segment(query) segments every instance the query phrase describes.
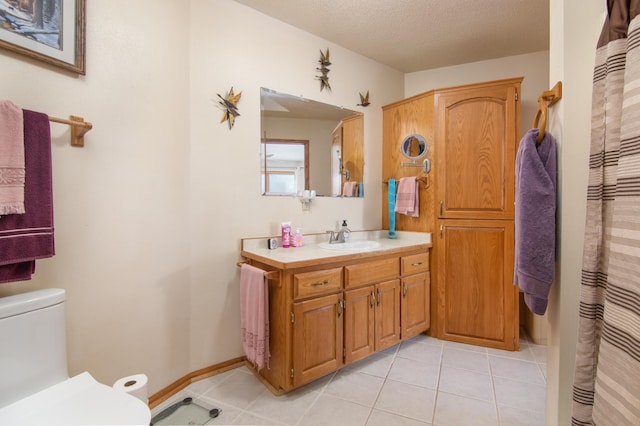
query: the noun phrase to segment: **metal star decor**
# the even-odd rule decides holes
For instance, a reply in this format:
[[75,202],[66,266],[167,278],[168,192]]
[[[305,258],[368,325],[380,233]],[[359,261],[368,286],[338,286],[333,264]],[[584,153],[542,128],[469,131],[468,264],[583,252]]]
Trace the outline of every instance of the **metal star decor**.
[[359,106],[366,107],[370,105],[369,98],[369,90],[368,92],[367,90],[366,95],[363,96],[362,93],[359,93],[361,103],[357,104],[357,106]]
[[230,130],[231,130],[235,122],[235,118],[240,115],[238,111],[237,104],[240,99],[242,92],[235,94],[234,93],[233,87],[231,87],[225,98],[218,94],[217,95],[220,99],[219,104],[224,111],[222,118],[220,122],[228,121],[228,125]]
[[320,50],[320,57],[319,62],[321,66],[316,68],[317,71],[320,71],[321,75],[315,77],[320,80],[320,89],[321,91],[325,89],[331,92],[331,87],[329,83],[329,79],[328,74],[330,70],[328,67],[331,63],[329,57],[330,53],[328,47],[325,53]]

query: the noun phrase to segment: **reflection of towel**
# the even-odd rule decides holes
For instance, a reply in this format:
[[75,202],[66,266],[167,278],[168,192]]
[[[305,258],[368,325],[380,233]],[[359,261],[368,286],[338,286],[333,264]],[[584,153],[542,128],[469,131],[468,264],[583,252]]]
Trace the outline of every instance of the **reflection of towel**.
[[345,182],[343,186],[343,191],[342,195],[344,196],[351,197],[357,197],[359,188],[358,182],[352,182],[348,181],[350,182]]
[[35,271],[35,260],[55,255],[54,242],[51,154],[50,125],[47,115],[35,112],[23,110],[24,130],[25,162],[27,177],[25,185],[25,214],[4,216],[0,218],[0,283],[4,282],[28,280]]
[[396,212],[414,217],[419,217],[419,191],[417,177],[409,177],[407,178],[401,178],[399,182],[397,195],[396,198],[397,199],[395,209]]
[[549,291],[554,279],[555,265],[555,245],[556,229],[555,225],[556,203],[556,141],[547,131],[540,145],[536,149],[536,141],[539,130],[533,129],[528,131],[521,140],[516,159],[515,245],[515,274],[514,281],[524,293],[525,303],[534,314],[543,315],[546,311]]
[[25,213],[24,201],[25,169],[24,137],[23,132],[23,111],[10,101],[0,101],[0,215]]
[[269,346],[269,299],[268,284],[263,270],[247,264],[242,264],[240,276],[240,297],[242,342],[245,355],[249,361],[255,365],[258,371],[267,365],[270,357]]

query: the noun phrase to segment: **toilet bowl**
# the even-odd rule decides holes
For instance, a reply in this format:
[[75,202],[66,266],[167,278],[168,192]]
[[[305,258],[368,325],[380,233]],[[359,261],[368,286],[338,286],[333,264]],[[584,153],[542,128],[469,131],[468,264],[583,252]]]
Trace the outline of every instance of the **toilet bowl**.
[[92,425],[107,424],[150,425],[151,414],[147,405],[133,396],[97,382],[87,371],[69,379],[67,373],[64,305],[65,301],[65,291],[60,289],[48,289],[0,298],[0,343],[2,347],[0,354],[0,425]]

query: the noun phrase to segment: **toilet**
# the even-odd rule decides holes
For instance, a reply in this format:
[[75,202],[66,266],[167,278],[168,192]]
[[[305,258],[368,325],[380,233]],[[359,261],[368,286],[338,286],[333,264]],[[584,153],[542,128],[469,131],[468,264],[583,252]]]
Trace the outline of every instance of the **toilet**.
[[0,397],[0,425],[89,425],[107,424],[150,425],[151,414],[148,406],[138,398],[98,382],[86,371],[69,379],[67,369],[65,323],[65,291],[61,289],[45,289],[31,292],[0,298]]

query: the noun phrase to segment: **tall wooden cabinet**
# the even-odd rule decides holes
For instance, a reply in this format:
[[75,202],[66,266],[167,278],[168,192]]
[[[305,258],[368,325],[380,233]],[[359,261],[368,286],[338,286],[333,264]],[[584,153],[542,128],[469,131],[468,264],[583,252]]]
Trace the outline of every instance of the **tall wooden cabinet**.
[[364,116],[361,114],[356,114],[343,120],[334,130],[332,136],[332,149],[331,147],[332,169],[332,196],[341,195],[344,183],[348,181],[357,182],[363,182],[364,148]]
[[[434,252],[431,268],[433,278],[431,312],[433,324],[430,334],[443,339],[509,350],[518,350],[519,321],[518,308],[518,288],[513,285],[514,242],[515,156],[519,139],[520,117],[519,95],[522,78],[510,79],[435,90],[383,107],[383,179],[423,174],[422,170],[411,170],[402,166],[396,153],[394,157],[385,153],[399,152],[403,138],[409,134],[422,132],[427,140],[432,167],[428,175],[429,185],[421,187],[420,196],[427,204],[425,215],[421,204],[420,218],[396,218],[397,229],[433,232]],[[383,212],[387,207],[386,185],[383,189]],[[389,226],[388,215],[383,213],[383,227]]]

